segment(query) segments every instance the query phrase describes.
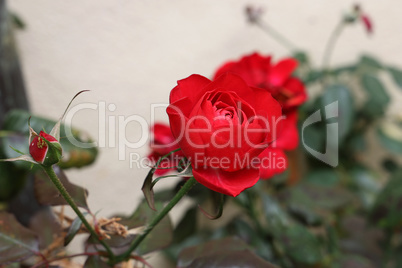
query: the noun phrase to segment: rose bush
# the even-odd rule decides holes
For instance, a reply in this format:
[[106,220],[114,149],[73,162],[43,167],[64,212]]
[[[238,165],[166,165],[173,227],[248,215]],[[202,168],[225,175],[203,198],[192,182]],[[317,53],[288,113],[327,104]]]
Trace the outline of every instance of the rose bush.
[[228,195],[235,196],[244,190],[254,185],[259,180],[259,161],[258,157],[276,138],[277,123],[282,115],[280,104],[271,95],[267,90],[248,86],[246,82],[238,76],[233,74],[225,74],[212,81],[200,75],[193,75],[185,79],[178,81],[178,85],[170,92],[170,104],[167,109],[169,117],[171,129],[183,153],[191,162],[195,179],[205,186],[215,191]]
[[307,97],[303,83],[298,79],[291,76],[292,72],[297,68],[297,60],[290,58],[284,59],[273,65],[270,56],[264,57],[257,53],[252,54],[244,56],[238,61],[230,61],[226,63],[217,70],[214,76],[215,79],[225,73],[234,73],[240,76],[246,81],[249,86],[259,87],[271,93],[274,98],[280,103],[283,109],[284,118],[282,123],[282,127],[276,141],[261,154],[261,159],[265,159],[270,161],[271,165],[261,165],[260,176],[265,179],[282,172],[287,169],[287,161],[286,156],[283,150],[294,150],[298,145],[299,138],[297,127],[297,107],[304,103]]

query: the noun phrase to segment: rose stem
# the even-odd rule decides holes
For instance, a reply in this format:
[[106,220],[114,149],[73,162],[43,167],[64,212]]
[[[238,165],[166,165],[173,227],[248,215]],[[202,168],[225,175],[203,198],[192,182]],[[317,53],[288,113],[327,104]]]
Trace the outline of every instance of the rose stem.
[[268,25],[260,20],[258,20],[255,22],[257,26],[259,26],[262,30],[275,39],[281,44],[285,47],[291,52],[297,51],[296,50],[296,46],[290,41],[281,34],[271,26]]
[[75,203],[70,195],[67,191],[64,186],[59,179],[54,171],[52,166],[47,167],[43,166],[42,166],[45,171],[63,197],[70,206],[81,220],[90,233],[99,243],[103,245],[103,246],[106,250],[110,259],[110,261],[114,261],[115,256],[111,249],[110,248],[104,241],[100,239],[92,227],[88,222]]
[[322,67],[325,74],[328,74],[329,70],[330,59],[332,55],[336,42],[338,39],[345,25],[345,21],[341,20],[337,25],[332,32],[330,37],[325,47],[323,58]]
[[153,229],[169,212],[181,199],[196,183],[197,182],[194,177],[191,177],[181,188],[171,200],[163,209],[160,213],[155,216],[149,224],[143,233],[136,238],[131,244],[129,248],[126,252],[121,255],[117,257],[116,261],[122,261],[129,258],[131,254],[136,248]]

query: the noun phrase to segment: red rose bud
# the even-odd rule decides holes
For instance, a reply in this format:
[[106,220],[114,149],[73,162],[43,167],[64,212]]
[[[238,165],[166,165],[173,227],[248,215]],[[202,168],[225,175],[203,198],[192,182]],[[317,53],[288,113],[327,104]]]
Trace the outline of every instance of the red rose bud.
[[62,154],[62,149],[60,144],[58,140],[52,136],[42,131],[39,134],[34,136],[30,144],[29,151],[33,159],[40,164],[45,166],[49,166],[53,165],[57,163],[61,160]]
[[368,34],[371,34],[373,31],[373,26],[371,20],[367,15],[363,14],[362,14],[360,18],[361,18],[361,22],[362,21],[365,28]]
[[370,34],[373,32],[373,25],[371,20],[367,14],[365,14],[360,6],[361,5],[355,5],[354,8],[354,16],[357,16],[355,17],[360,18],[360,20],[363,24],[367,33]]

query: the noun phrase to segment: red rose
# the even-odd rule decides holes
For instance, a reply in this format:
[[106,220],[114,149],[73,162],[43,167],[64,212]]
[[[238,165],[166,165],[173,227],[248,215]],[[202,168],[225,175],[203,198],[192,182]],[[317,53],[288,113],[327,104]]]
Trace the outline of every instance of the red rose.
[[286,111],[299,106],[304,103],[307,97],[304,86],[300,80],[291,76],[292,72],[297,68],[297,61],[291,58],[282,60],[275,64],[271,64],[271,56],[264,57],[255,52],[253,54],[245,56],[238,61],[232,61],[225,64],[217,70],[214,76],[214,79],[227,72],[232,72],[242,77],[250,86],[263,88],[270,92],[274,98],[278,100],[286,113]]
[[[178,149],[179,147],[171,131],[170,126],[163,123],[155,123],[151,128],[151,140],[150,147],[152,151],[148,156],[148,159],[152,160],[155,163],[162,157],[166,155],[172,151]],[[156,175],[163,175],[172,170],[175,168],[168,169],[168,167],[173,167],[178,165],[180,160],[182,157],[182,153],[179,151],[161,161],[159,168],[155,172]]]
[[249,86],[258,87],[262,88],[271,93],[274,98],[280,103],[283,109],[284,118],[282,121],[282,127],[275,143],[261,155],[261,158],[274,155],[269,152],[275,147],[275,156],[284,159],[286,165],[280,165],[268,167],[261,164],[261,178],[269,178],[278,173],[284,171],[287,167],[287,161],[284,153],[279,153],[276,149],[289,150],[294,150],[298,145],[299,138],[297,127],[297,113],[296,108],[303,103],[304,103],[307,97],[304,86],[300,80],[291,76],[297,65],[297,61],[291,58],[282,60],[275,64],[271,64],[271,56],[264,57],[256,53],[245,56],[238,61],[232,61],[225,64],[219,68],[214,77],[216,78],[225,73],[230,72],[241,76],[246,81]]
[[170,104],[167,110],[169,116],[172,133],[177,140],[182,152],[191,162],[195,179],[205,186],[215,191],[228,195],[235,196],[244,190],[254,185],[259,180],[259,170],[258,157],[275,139],[276,123],[281,116],[281,107],[267,90],[248,86],[245,81],[235,74],[225,74],[212,81],[200,75],[193,75],[185,79],[178,81],[178,85],[170,92]]

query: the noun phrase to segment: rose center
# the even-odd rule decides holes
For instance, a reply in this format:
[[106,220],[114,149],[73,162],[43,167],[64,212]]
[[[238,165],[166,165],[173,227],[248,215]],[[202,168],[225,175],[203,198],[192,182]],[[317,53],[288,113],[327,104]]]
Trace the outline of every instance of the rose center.
[[253,109],[249,107],[249,105],[245,103],[233,92],[217,92],[210,97],[210,99],[215,117],[217,119],[233,121],[233,123],[242,125],[247,120],[254,115]]
[[44,140],[39,137],[38,139],[37,146],[40,150],[41,149],[47,146],[46,145],[46,144]]

